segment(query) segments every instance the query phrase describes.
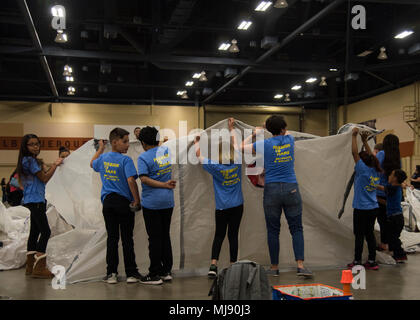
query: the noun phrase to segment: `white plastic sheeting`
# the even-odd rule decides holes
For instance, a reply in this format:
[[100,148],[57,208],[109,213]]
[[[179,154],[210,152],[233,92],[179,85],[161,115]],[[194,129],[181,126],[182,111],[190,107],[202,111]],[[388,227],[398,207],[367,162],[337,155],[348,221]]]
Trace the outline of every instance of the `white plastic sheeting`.
[[[352,260],[354,240],[352,230],[352,205],[353,192],[351,187],[342,217],[338,220],[338,213],[343,205],[344,195],[349,181],[353,173],[354,163],[351,153],[351,129],[354,125],[350,124],[341,130],[341,134],[325,137],[320,137],[294,132],[290,132],[296,137],[295,156],[295,167],[303,204],[303,219],[305,242],[305,259],[309,268],[342,266]],[[74,229],[54,237],[50,240],[47,251],[49,255],[48,265],[59,264],[65,266],[67,279],[70,283],[74,282],[99,279],[105,275],[106,237],[100,199],[101,184],[99,175],[90,168],[89,163],[95,151],[92,139],[69,156],[47,185],[47,199]],[[212,177],[197,164],[178,164],[187,158],[194,159],[193,139],[195,135],[169,140],[166,144],[179,161],[173,165],[173,179],[178,181],[175,191],[175,206],[172,220],[171,233],[175,273],[200,273],[208,268],[215,225],[214,212],[215,208]],[[239,259],[249,259],[265,265],[269,264],[265,222],[262,203],[263,189],[256,187],[243,175],[244,213],[240,229],[239,252]],[[149,264],[147,236],[141,211],[136,216],[134,237],[136,260],[141,272],[146,272]],[[291,237],[284,217],[282,217],[280,240],[280,268],[295,267]],[[131,142],[128,154],[137,166],[137,157],[143,151],[139,142]],[[222,264],[228,263],[228,244],[226,239],[222,249],[221,260]],[[206,130],[209,137],[211,129],[227,129],[227,119]],[[120,245],[120,263],[118,272],[124,276],[122,249]],[[241,130],[253,128],[237,120],[236,127]],[[375,134],[374,130],[360,126],[363,130],[368,130]]]

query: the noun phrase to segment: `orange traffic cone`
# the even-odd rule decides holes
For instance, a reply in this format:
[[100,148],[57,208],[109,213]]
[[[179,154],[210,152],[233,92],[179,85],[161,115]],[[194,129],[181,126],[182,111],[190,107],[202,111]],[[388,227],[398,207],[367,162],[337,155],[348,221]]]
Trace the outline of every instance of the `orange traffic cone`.
[[351,295],[351,285],[353,281],[353,275],[351,270],[343,270],[342,273],[341,283],[343,284],[343,294],[346,295]]

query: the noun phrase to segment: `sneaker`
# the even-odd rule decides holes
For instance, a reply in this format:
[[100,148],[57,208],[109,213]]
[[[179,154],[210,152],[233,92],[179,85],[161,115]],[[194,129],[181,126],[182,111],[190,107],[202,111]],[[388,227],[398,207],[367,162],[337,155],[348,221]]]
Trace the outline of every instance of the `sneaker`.
[[278,277],[279,275],[279,269],[268,269],[267,271],[266,269],[266,273],[269,275],[273,275],[271,276]]
[[140,283],[150,285],[159,285],[163,284],[163,283],[162,279],[158,276],[153,276],[149,274],[140,279]]
[[358,265],[362,265],[361,261],[356,261],[357,260],[353,261],[354,262],[348,264],[347,267],[348,269],[352,269],[354,266]]
[[172,278],[171,272],[167,272],[169,273],[165,273],[159,277],[165,282],[172,281],[173,277]]
[[379,268],[378,264],[374,261],[367,261],[364,265],[365,268],[369,270],[379,270]]
[[212,264],[209,269],[208,276],[209,278],[213,278],[217,277],[217,272],[218,270],[216,265]]
[[132,275],[128,277],[127,276],[126,282],[129,283],[136,283],[140,281],[142,277],[143,276],[139,273],[136,273]]
[[304,268],[297,268],[297,276],[303,276],[309,278],[311,278],[313,275],[312,271],[308,270],[310,269]]
[[393,256],[394,260],[398,263],[403,263],[408,260],[406,255],[404,256],[399,257]]
[[115,273],[111,273],[113,274],[108,274],[107,276],[103,278],[103,281],[109,284],[117,284],[118,282],[117,278],[117,274]]

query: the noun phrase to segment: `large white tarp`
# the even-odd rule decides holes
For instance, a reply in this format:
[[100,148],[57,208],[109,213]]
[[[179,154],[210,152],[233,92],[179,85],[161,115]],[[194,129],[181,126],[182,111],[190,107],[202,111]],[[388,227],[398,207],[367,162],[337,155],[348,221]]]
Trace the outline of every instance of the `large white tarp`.
[[[342,266],[351,261],[353,255],[354,237],[352,231],[352,207],[353,192],[350,188],[341,219],[338,218],[349,182],[354,170],[354,162],[351,153],[351,129],[354,125],[350,124],[341,129],[340,134],[326,137],[320,137],[294,132],[290,133],[296,137],[295,156],[295,168],[303,203],[303,220],[305,243],[305,261],[310,268],[318,268]],[[106,235],[103,219],[100,198],[101,183],[99,175],[90,168],[89,163],[95,152],[93,139],[68,156],[47,185],[47,199],[74,229],[54,237],[50,240],[47,251],[49,255],[48,262],[50,266],[57,264],[65,266],[67,281],[74,282],[99,279],[105,275]],[[171,234],[175,273],[203,273],[208,268],[215,227],[214,212],[215,208],[212,178],[199,164],[183,164],[187,158],[195,160],[193,141],[195,134],[165,142],[178,161],[173,166],[173,179],[178,181],[175,191],[175,206],[172,219]],[[243,169],[244,213],[240,229],[239,259],[249,259],[264,265],[269,265],[269,258],[262,201],[264,189],[255,187],[246,176]],[[148,253],[148,243],[142,213],[137,212],[134,237],[136,260],[141,272],[146,272],[149,264]],[[286,220],[282,217],[280,240],[280,268],[290,268],[295,266],[291,239]],[[128,153],[137,167],[137,158],[143,150],[139,142],[131,142]],[[229,263],[227,238],[222,248],[221,265]],[[205,130],[210,138],[211,129],[227,129],[227,119]],[[124,276],[122,249],[120,245],[120,263],[118,272]],[[237,120],[236,127],[241,130],[253,128]],[[376,130],[360,126],[376,135]],[[420,243],[420,239],[412,241]]]

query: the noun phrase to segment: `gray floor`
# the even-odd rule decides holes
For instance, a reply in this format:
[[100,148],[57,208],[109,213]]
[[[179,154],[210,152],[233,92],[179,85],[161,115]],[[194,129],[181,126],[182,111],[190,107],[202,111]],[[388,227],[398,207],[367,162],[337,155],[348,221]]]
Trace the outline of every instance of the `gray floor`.
[[[139,299],[144,300],[155,299],[204,300],[208,299],[207,294],[212,282],[205,277],[175,278],[171,283],[160,286],[148,286],[137,284],[128,284],[122,282],[112,286],[101,282],[87,283],[80,283],[67,286],[65,290],[53,290],[51,280],[33,279],[24,275],[24,269],[17,270],[0,272],[0,295],[3,299],[8,297],[12,299]],[[420,255],[409,255],[409,262],[403,265],[391,266],[381,266],[380,271],[367,271],[366,290],[353,290],[354,299],[420,299]],[[321,283],[340,288],[341,270],[335,269],[333,270],[317,270],[313,280],[298,279],[294,272],[282,272],[278,278],[270,276],[271,285],[280,285],[306,283]]]

